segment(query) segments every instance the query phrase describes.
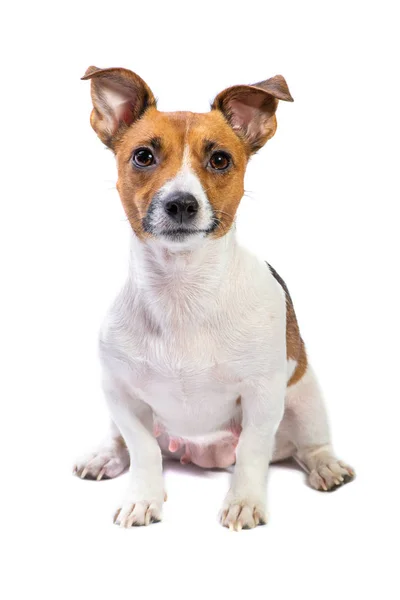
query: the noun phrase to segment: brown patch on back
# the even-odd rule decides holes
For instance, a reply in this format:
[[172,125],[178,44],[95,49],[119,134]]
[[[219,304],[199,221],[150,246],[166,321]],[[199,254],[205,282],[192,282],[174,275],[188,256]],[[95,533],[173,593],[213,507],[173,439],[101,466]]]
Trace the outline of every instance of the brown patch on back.
[[304,342],[301,336],[292,300],[288,289],[284,281],[275,270],[272,266],[267,263],[268,266],[272,274],[284,290],[286,299],[286,333],[287,359],[291,359],[297,362],[296,368],[288,382],[288,386],[293,385],[301,379],[307,368],[308,361]]

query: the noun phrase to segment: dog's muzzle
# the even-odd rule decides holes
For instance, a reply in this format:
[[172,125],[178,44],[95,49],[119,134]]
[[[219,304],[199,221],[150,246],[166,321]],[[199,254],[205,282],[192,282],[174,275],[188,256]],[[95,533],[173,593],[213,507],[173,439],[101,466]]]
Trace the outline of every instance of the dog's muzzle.
[[159,236],[174,243],[194,238],[198,236],[204,237],[210,233],[217,227],[218,223],[211,207],[193,194],[183,190],[175,190],[165,194],[156,194],[154,197],[142,222],[144,230],[156,237]]

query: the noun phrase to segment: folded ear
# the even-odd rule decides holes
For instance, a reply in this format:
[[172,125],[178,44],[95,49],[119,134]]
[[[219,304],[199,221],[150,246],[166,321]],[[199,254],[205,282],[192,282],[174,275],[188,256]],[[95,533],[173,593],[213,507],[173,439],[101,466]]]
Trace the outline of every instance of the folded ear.
[[122,133],[136,120],[141,116],[148,107],[157,105],[154,96],[147,84],[136,74],[127,69],[118,68],[99,69],[91,65],[87,70],[82,80],[91,80],[91,93],[93,104],[93,109],[90,120],[93,128],[102,141],[109,147],[114,149],[115,143]]
[[237,134],[241,137],[248,147],[250,154],[255,152],[263,146],[274,134],[276,130],[276,119],[275,114],[279,100],[293,101],[286,82],[282,75],[277,75],[267,80],[251,85],[240,85],[231,87],[218,94],[212,105],[212,109],[220,110]]

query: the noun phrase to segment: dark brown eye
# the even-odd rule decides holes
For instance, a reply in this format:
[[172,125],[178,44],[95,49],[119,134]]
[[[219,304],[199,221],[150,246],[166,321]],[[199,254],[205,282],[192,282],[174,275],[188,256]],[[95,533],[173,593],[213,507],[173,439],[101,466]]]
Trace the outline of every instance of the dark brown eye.
[[226,152],[218,151],[213,153],[210,159],[209,164],[211,167],[213,169],[222,171],[228,168],[231,162],[230,156]]
[[151,150],[147,148],[139,148],[135,150],[132,156],[132,160],[137,167],[144,168],[152,166],[155,162],[154,156]]

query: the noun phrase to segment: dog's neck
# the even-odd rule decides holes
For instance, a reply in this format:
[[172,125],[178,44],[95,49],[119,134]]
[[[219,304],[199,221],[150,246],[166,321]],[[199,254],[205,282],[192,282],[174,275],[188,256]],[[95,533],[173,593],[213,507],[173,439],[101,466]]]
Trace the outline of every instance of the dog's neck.
[[136,236],[132,236],[129,277],[132,292],[138,299],[139,304],[159,327],[166,328],[196,325],[210,318],[215,310],[221,295],[224,291],[224,284],[233,274],[237,245],[234,225],[225,236],[217,239],[201,239],[195,248],[177,248],[172,250],[162,245],[158,240],[140,241]]

